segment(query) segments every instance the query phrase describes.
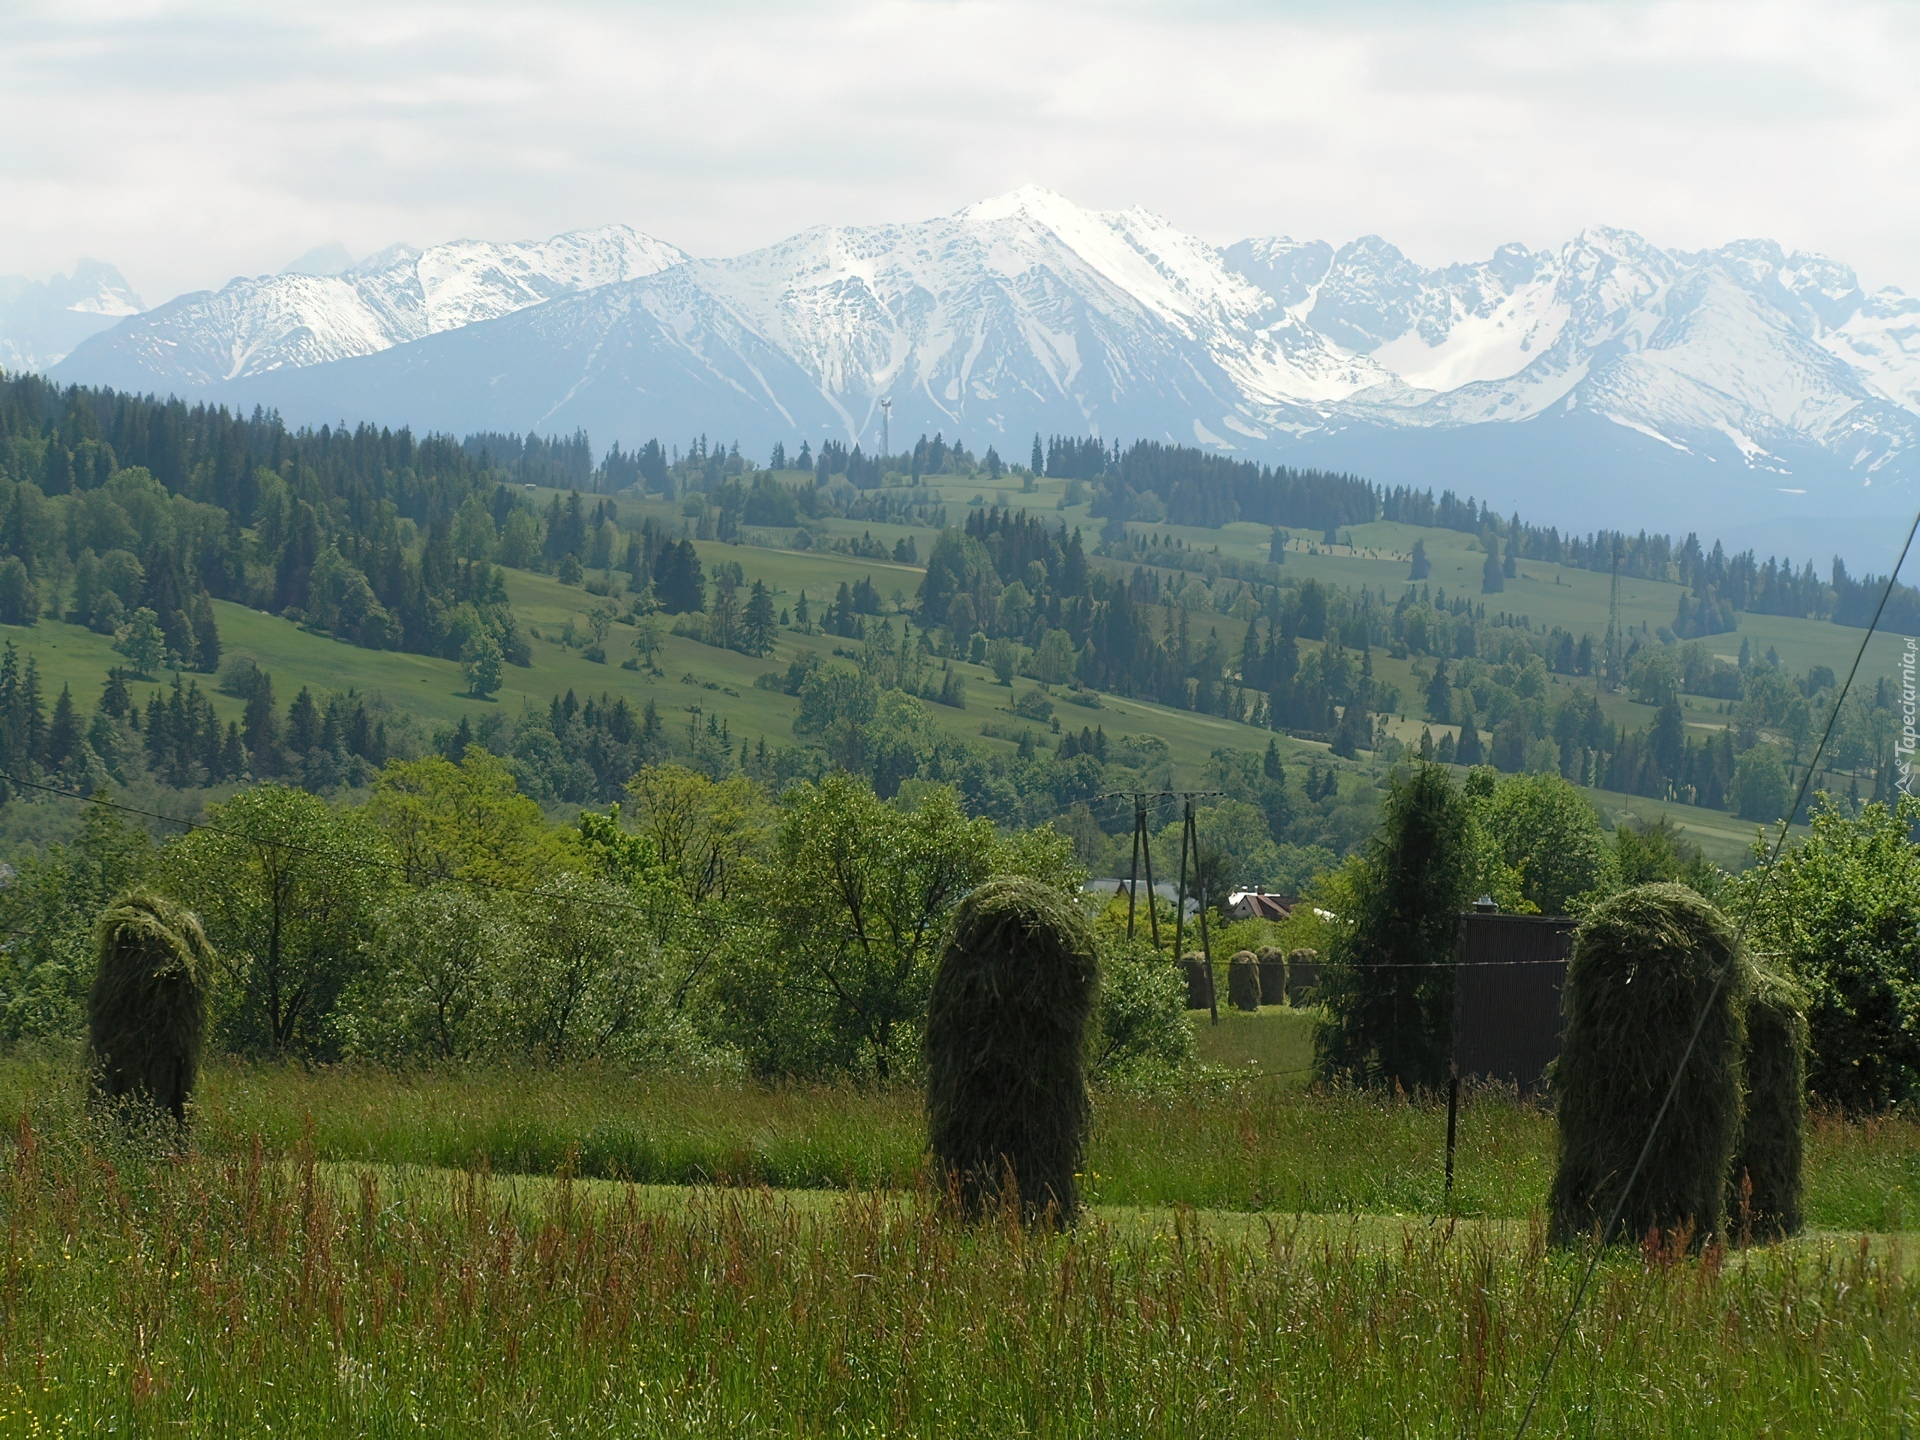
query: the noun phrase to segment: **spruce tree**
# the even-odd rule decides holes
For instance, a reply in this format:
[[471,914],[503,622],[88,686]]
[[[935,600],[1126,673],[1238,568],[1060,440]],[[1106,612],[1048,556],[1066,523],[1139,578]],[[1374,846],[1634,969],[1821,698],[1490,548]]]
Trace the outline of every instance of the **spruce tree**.
[[117,666],[109,670],[98,709],[117,719],[124,719],[132,709],[132,701],[125,679],[124,671]]
[[309,688],[303,686],[288,711],[286,733],[288,748],[295,757],[303,757],[319,745],[321,721],[318,709]]
[[1428,687],[1426,705],[1430,719],[1436,723],[1449,723],[1452,718],[1452,688],[1447,675],[1445,658],[1441,657],[1437,662],[1433,678]]
[[748,653],[758,656],[766,654],[772,649],[776,623],[771,591],[762,580],[756,579],[753,583],[748,601],[742,616],[742,627],[744,646]]
[[1330,746],[1331,753],[1345,759],[1353,759],[1360,748],[1370,748],[1371,728],[1367,723],[1365,707],[1356,699],[1344,707],[1339,723],[1335,729]]
[[190,615],[190,627],[193,639],[195,668],[206,674],[218,671],[221,655],[221,647],[210,596],[203,587],[195,596]]
[[57,771],[74,755],[81,740],[81,732],[69,685],[64,685],[56,702],[48,731],[45,763],[48,769]]
[[1411,1089],[1437,1087],[1444,1081],[1450,1052],[1452,1008],[1452,961],[1458,918],[1470,900],[1475,873],[1472,811],[1443,767],[1422,764],[1408,780],[1392,783],[1380,829],[1361,859],[1347,871],[1351,924],[1339,933],[1321,978],[1320,997],[1330,1016],[1316,1036],[1316,1061],[1323,1077]]
[[1469,702],[1463,709],[1459,739],[1454,754],[1454,763],[1464,766],[1474,766],[1483,763],[1483,750],[1475,718]]

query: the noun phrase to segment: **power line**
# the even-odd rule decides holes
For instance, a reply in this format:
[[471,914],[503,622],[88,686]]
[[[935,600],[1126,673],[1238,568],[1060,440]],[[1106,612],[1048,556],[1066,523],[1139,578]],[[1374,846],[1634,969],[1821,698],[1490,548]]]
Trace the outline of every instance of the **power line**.
[[1871,639],[1878,626],[1920,525],[1920,516],[1917,512],[1844,682],[1836,694],[1819,743],[1797,789],[1793,803],[1781,819],[1778,833],[1734,937],[1732,957],[1715,977],[1634,1166],[1616,1200],[1515,1433],[1515,1440],[1523,1440],[1558,1358],[1631,1193],[1649,1157],[1657,1135],[1675,1099],[1692,1054],[1731,971],[1754,914],[1769,887],[1793,819],[1802,805]]

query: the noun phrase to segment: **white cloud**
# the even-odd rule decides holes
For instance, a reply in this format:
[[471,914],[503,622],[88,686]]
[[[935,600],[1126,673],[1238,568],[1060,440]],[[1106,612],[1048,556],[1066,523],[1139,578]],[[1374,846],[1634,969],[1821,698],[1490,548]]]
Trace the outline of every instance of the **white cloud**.
[[351,1],[308,7],[156,3],[16,7],[1,55],[0,272],[43,276],[83,253],[118,262],[149,301],[279,265],[331,238],[362,254],[397,240],[533,237],[584,224],[626,221],[700,254],[734,254],[812,224],[921,218],[1033,180],[1092,206],[1144,205],[1216,241],[1276,232],[1336,240],[1377,231],[1429,264],[1481,255],[1510,238],[1547,246],[1594,222],[1634,227],[1661,244],[1695,247],[1760,234],[1856,264],[1865,282],[1920,286],[1920,197],[1907,182],[1920,158],[1920,35],[1906,8],[1887,3],[1183,5],[884,0],[842,4],[506,5]]

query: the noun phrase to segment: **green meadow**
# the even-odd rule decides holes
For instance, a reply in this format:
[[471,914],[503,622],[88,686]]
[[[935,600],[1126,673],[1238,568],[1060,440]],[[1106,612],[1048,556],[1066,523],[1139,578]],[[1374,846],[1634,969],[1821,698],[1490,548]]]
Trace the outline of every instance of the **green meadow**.
[[[1281,1011],[1226,1020],[1206,1045],[1216,1078],[1171,1094],[1099,1093],[1085,1175],[1091,1209],[1071,1234],[955,1221],[927,1185],[918,1091],[762,1087],[698,1076],[631,1077],[590,1071],[401,1073],[214,1065],[188,1146],[90,1120],[70,1060],[17,1058],[0,1066],[0,1202],[9,1235],[0,1286],[0,1426],[9,1434],[239,1434],[1230,1435],[1512,1434],[1588,1257],[1546,1246],[1542,1202],[1552,1163],[1551,1118],[1494,1091],[1468,1096],[1454,1193],[1441,1184],[1444,1105],[1314,1091],[1264,1069],[1298,1051],[1309,1017]],[[1605,1257],[1534,1417],[1541,1435],[1899,1434],[1920,1419],[1920,1128],[1911,1119],[1861,1123],[1819,1117],[1810,1135],[1809,1233],[1783,1245],[1702,1254],[1624,1246]]]

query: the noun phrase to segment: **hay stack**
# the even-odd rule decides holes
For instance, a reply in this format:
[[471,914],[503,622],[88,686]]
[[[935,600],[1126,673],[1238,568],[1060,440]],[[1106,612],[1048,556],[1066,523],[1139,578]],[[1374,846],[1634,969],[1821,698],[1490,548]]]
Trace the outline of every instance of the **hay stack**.
[[1317,950],[1310,948],[1300,948],[1292,951],[1287,960],[1288,993],[1291,1004],[1306,1006],[1317,1003],[1321,974],[1321,964]]
[[196,1079],[206,1024],[207,995],[212,976],[212,952],[196,917],[163,898],[136,892],[122,898],[103,913],[96,932],[97,974],[89,997],[89,1037],[95,1088],[110,1100],[137,1097],[183,1120]]
[[1234,1007],[1243,1011],[1257,1011],[1260,1007],[1263,995],[1259,962],[1257,956],[1251,950],[1241,950],[1232,956],[1229,963],[1229,999]]
[[1186,1009],[1191,1010],[1211,1010],[1214,1003],[1213,977],[1205,956],[1202,952],[1189,952],[1180,960],[1186,974],[1187,992]]
[[1088,1111],[1082,1040],[1097,988],[1098,966],[1093,936],[1082,915],[1065,896],[1033,880],[1009,877],[988,881],[963,900],[934,978],[926,1034],[930,1136],[933,1153],[971,1215],[1012,1199],[1010,1180],[1029,1218],[1051,1212],[1071,1224],[1079,1208],[1076,1184]]
[[1551,1237],[1558,1243],[1575,1243],[1606,1222],[1634,1168],[1703,1007],[1724,975],[1678,1089],[1611,1239],[1690,1229],[1696,1244],[1724,1233],[1728,1175],[1741,1124],[1748,974],[1725,917],[1693,889],[1664,882],[1626,890],[1596,907],[1577,934],[1565,990],[1566,1034],[1556,1071],[1561,1152],[1551,1203]]
[[1273,946],[1263,946],[1256,953],[1259,965],[1262,1005],[1285,1006],[1288,1002],[1288,967],[1285,952]]
[[1729,1224],[1735,1232],[1764,1240],[1797,1234],[1803,1227],[1803,1161],[1806,1112],[1805,1083],[1808,1030],[1804,995],[1788,978],[1768,967],[1753,967],[1753,989],[1746,1014],[1746,1105],[1741,1137],[1730,1174],[1727,1203]]

